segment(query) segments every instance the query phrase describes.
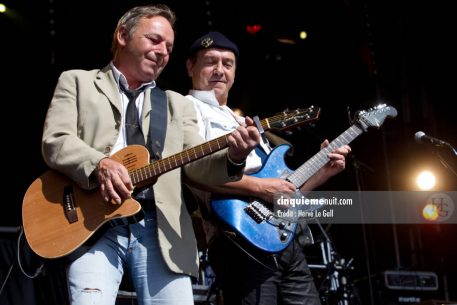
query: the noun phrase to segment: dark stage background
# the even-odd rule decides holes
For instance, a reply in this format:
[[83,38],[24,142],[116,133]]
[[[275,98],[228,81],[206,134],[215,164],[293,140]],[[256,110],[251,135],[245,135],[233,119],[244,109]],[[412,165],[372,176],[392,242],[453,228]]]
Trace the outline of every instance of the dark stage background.
[[[295,155],[287,161],[292,168],[301,164],[315,153],[324,138],[333,139],[349,127],[348,110],[353,115],[358,109],[367,109],[382,101],[396,107],[399,113],[397,118],[386,121],[380,131],[374,128],[351,143],[353,153],[346,171],[333,179],[324,187],[336,190],[411,190],[412,173],[421,166],[433,168],[440,177],[439,190],[456,190],[457,179],[428,148],[413,141],[414,134],[418,129],[457,146],[455,118],[455,38],[456,20],[450,1],[338,0],[314,1],[280,1],[268,4],[263,1],[239,1],[195,0],[191,1],[163,1],[178,13],[176,43],[170,63],[158,81],[161,87],[186,94],[190,83],[185,71],[185,55],[191,41],[210,30],[222,31],[238,44],[241,53],[235,85],[230,97],[230,106],[241,108],[247,115],[265,117],[282,110],[315,105],[322,108],[321,116],[314,127],[306,127],[284,136],[295,145]],[[0,285],[8,278],[10,265],[15,264],[0,296],[0,304],[62,304],[62,268],[57,264],[47,264],[46,271],[34,280],[27,279],[19,271],[16,260],[16,242],[19,232],[10,229],[20,227],[22,198],[28,186],[47,169],[41,158],[40,139],[45,113],[59,74],[66,69],[92,69],[104,67],[111,58],[110,50],[112,35],[118,19],[131,6],[149,3],[145,1],[10,0],[3,2],[12,9],[12,13],[0,15],[1,97],[3,107],[5,168],[3,210],[0,214],[1,238]],[[431,271],[439,275],[439,290],[422,298],[457,300],[456,225],[335,225],[325,227],[339,254],[347,260],[353,259],[350,279],[363,304],[387,304],[388,294],[382,284],[381,275],[385,270]],[[456,157],[448,151],[442,151],[443,157],[456,169]],[[246,25],[262,24],[262,29],[255,35],[246,32]],[[310,261],[320,262],[319,250],[310,248]],[[308,31],[308,38],[301,42],[295,37],[300,29]],[[30,260],[30,268],[38,264],[32,254],[24,253]],[[279,42],[280,38],[294,40],[294,44]],[[27,290],[35,297],[24,300]]]

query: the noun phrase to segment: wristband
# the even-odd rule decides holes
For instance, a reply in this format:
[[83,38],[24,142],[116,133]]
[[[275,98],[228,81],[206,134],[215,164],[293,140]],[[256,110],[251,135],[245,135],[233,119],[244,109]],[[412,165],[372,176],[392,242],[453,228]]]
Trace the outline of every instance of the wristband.
[[227,157],[228,161],[232,164],[231,165],[238,167],[245,167],[246,163],[246,158],[243,162],[239,163],[235,162],[230,158],[229,153],[227,153]]

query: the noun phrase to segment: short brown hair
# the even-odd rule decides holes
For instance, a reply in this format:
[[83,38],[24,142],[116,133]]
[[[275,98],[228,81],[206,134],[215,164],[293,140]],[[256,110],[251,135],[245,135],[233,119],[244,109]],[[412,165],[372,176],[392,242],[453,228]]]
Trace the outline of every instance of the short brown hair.
[[163,4],[156,4],[154,5],[138,6],[131,9],[124,14],[119,20],[115,31],[113,35],[112,47],[111,49],[114,55],[116,52],[118,47],[117,38],[117,34],[121,27],[125,27],[127,34],[128,32],[129,37],[134,31],[136,26],[141,18],[150,18],[156,16],[161,16],[167,19],[170,23],[173,29],[176,21],[176,15],[167,5]]

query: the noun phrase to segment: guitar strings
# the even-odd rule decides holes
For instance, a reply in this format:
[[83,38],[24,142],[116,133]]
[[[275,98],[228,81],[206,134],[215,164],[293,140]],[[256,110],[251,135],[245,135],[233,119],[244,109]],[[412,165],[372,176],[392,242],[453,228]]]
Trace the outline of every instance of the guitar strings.
[[[209,141],[203,144],[185,150],[179,153],[151,163],[143,167],[129,171],[132,181],[135,184],[151,179],[167,171],[181,166],[203,157],[208,154],[225,148],[228,144],[228,135],[223,135],[223,136]],[[307,110],[299,109],[287,112],[279,113],[267,119],[263,119],[261,123],[264,128],[270,128],[270,123],[278,123],[295,117],[299,114],[304,115],[309,113],[310,109],[314,109],[314,106],[310,106]]]

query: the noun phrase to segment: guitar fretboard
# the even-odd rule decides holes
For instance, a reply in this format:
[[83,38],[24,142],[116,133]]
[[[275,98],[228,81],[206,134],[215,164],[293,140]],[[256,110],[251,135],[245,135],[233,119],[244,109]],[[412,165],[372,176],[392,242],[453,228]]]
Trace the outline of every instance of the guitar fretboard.
[[[179,153],[153,162],[144,167],[130,171],[129,174],[134,185],[155,179],[157,177],[162,174],[180,167],[186,164],[228,147],[228,138],[229,134],[227,134],[197,146],[190,148]],[[265,119],[260,122],[264,130],[270,129],[271,124],[282,119],[278,118],[281,116],[275,116],[270,118]]]
[[344,132],[331,142],[330,142],[328,146],[321,150],[312,157],[286,178],[298,188],[302,185],[322,167],[329,162],[328,154],[338,148],[351,142],[363,132],[362,128],[356,125],[353,125]]
[[[129,171],[129,174],[134,185],[141,183],[147,185],[149,181],[154,182],[155,178],[162,174],[180,167],[186,164],[228,147],[228,139],[229,133],[203,144],[190,148],[179,153],[151,163],[143,167]],[[272,129],[283,130],[315,120],[319,115],[320,111],[319,107],[310,106],[309,108],[283,112],[260,121],[261,128],[265,131]]]
[[155,178],[162,174],[172,170],[217,151],[221,150],[228,146],[228,135],[225,135],[205,143],[183,151],[183,152],[167,157],[151,163],[144,167],[130,171],[130,176],[134,185]]

